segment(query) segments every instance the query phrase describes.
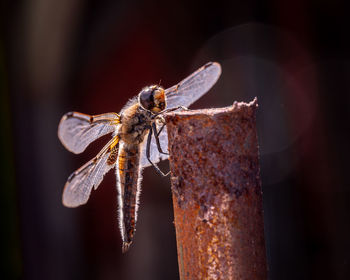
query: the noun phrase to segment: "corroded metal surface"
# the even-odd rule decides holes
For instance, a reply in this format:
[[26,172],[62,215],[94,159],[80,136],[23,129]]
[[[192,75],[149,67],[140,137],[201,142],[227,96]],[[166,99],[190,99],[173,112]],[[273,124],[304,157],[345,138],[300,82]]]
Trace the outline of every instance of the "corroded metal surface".
[[229,108],[189,111],[170,113],[166,117],[169,141],[170,162],[175,224],[176,230],[180,279],[267,279],[267,270],[264,235],[261,185],[259,171],[258,147],[256,129],[256,116],[257,100],[248,103],[235,103]]

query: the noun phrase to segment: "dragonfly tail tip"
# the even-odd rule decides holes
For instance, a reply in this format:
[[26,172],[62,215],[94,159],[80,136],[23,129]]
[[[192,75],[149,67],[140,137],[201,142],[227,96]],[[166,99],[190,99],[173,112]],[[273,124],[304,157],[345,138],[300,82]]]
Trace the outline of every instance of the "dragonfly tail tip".
[[131,245],[132,242],[123,242],[122,247],[122,253],[126,253],[129,249]]

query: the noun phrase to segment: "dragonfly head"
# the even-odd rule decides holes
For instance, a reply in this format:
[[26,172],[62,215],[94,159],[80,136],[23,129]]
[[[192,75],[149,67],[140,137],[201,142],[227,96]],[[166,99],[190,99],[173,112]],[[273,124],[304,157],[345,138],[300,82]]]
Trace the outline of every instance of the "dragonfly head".
[[145,109],[155,114],[159,113],[165,109],[166,107],[165,90],[161,87],[157,85],[153,85],[143,88],[142,90],[139,94],[138,97],[140,105]]

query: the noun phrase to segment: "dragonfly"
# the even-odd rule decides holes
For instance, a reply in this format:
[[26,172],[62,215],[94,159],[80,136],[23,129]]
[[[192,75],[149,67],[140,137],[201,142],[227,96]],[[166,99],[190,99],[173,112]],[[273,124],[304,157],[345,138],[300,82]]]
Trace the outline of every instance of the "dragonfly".
[[217,81],[221,73],[221,65],[216,62],[209,62],[177,84],[167,89],[163,88],[159,85],[152,85],[144,88],[124,106],[120,113],[108,113],[97,115],[90,115],[77,112],[68,112],[61,119],[58,128],[58,137],[67,150],[76,154],[82,153],[90,143],[107,134],[113,135],[109,141],[96,156],[69,176],[64,188],[62,199],[63,204],[67,207],[77,207],[86,203],[91,195],[92,189],[96,190],[102,181],[105,174],[115,167],[118,201],[119,225],[122,241],[122,252],[126,253],[133,241],[135,233],[142,177],[142,171],[145,167],[153,166],[157,172],[163,176],[168,176],[156,164],[162,160],[168,159],[168,140],[164,114],[177,110],[184,110],[207,92]]

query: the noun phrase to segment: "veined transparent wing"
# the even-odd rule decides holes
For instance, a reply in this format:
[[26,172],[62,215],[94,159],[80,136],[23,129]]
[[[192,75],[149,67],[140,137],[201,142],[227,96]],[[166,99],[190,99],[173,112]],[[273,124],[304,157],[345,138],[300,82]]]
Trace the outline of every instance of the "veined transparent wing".
[[118,146],[116,145],[111,146],[116,140],[116,138],[112,138],[108,143],[100,152],[97,156],[88,162],[80,168],[70,175],[65,186],[63,193],[62,201],[65,206],[70,207],[76,207],[80,205],[85,204],[88,200],[91,193],[92,188],[97,189],[103,178],[106,173],[115,166],[115,162],[118,151]]
[[93,116],[76,112],[69,112],[63,116],[59,124],[58,131],[58,136],[60,140],[67,150],[76,154],[80,153],[84,151],[88,145],[100,137],[107,134],[115,131],[119,122],[120,118],[118,114],[114,113],[109,113],[98,115]]
[[[154,135],[152,137],[150,148],[150,158],[153,163],[157,163],[162,160],[168,159],[169,156],[164,154],[159,153],[156,143]],[[146,154],[146,149],[147,137],[144,138],[146,139],[142,142],[141,151],[140,164],[141,168],[147,167],[151,165],[148,160]],[[164,127],[159,136],[160,144],[163,152],[168,152],[168,140],[166,127]],[[161,125],[157,125],[157,130],[159,131]]]
[[172,87],[165,90],[167,101],[167,109],[174,108],[180,106],[188,107],[197,100],[203,95],[215,84],[219,77],[221,73],[221,67],[219,63],[213,62],[209,62],[200,68],[189,76],[183,80],[178,84]]

